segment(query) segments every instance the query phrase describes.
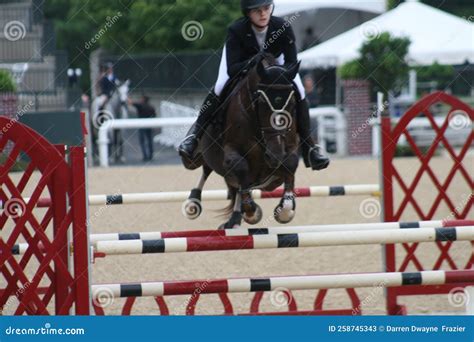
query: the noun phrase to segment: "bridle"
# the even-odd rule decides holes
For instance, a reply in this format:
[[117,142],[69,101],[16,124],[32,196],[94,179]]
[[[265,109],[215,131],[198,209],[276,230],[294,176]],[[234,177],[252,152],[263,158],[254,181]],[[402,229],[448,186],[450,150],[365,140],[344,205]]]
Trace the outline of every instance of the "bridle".
[[[264,101],[271,110],[272,112],[272,118],[276,120],[278,115],[285,115],[289,118],[293,117],[286,109],[290,102],[295,92],[295,91],[292,85],[273,85],[259,84],[258,87],[257,93]],[[277,109],[274,107],[268,96],[266,90],[263,89],[278,90],[291,90],[284,104],[281,108]],[[282,128],[278,128],[272,127],[279,131],[283,131],[286,133],[291,130],[291,122],[290,125],[286,125],[286,126]],[[264,132],[269,127],[261,127]]]
[[[295,87],[291,84],[273,84],[257,83],[257,90],[253,91],[250,85],[249,77],[246,77],[245,85],[247,89],[247,93],[251,103],[251,108],[255,115],[255,116],[248,113],[247,109],[242,100],[242,92],[239,91],[238,100],[241,111],[251,120],[256,119],[259,130],[258,131],[259,135],[257,138],[259,144],[265,149],[267,142],[267,138],[277,137],[279,141],[285,138],[287,133],[290,132],[293,120],[293,116],[287,109],[288,105],[295,94]],[[289,91],[282,107],[276,109],[270,98],[269,93],[273,90],[283,91],[285,90]],[[263,125],[259,107],[256,103],[260,100],[271,110],[272,114],[270,118],[270,125]],[[288,122],[282,128],[279,122],[281,120]],[[276,122],[273,126],[272,120]]]
[[[268,145],[266,139],[276,137],[281,144],[281,139],[285,140],[286,134],[290,132],[293,120],[293,116],[287,109],[288,106],[295,93],[293,85],[269,84],[264,84],[260,83],[255,94],[254,100],[258,101],[260,100],[270,109],[272,113],[269,119],[269,125],[264,125],[262,122],[261,113],[257,105],[255,109],[257,121],[260,129],[260,138],[264,146]],[[289,92],[283,105],[279,108],[275,108],[275,106],[270,99],[268,93],[273,90],[288,90]]]

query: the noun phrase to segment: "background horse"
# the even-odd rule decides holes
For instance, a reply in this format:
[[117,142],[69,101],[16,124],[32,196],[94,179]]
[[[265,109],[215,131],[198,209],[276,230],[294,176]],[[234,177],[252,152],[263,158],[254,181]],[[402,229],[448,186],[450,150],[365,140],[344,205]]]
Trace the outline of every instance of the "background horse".
[[225,117],[225,124],[219,124],[218,120],[210,124],[200,143],[200,154],[198,158],[202,163],[203,172],[197,188],[193,189],[184,209],[189,218],[199,217],[201,191],[210,173],[214,171],[223,177],[229,190],[230,205],[225,209],[230,218],[220,228],[232,228],[240,226],[242,217],[248,224],[256,224],[262,219],[262,209],[252,200],[251,189],[271,191],[284,183],[284,193],[274,212],[275,219],[281,223],[289,223],[295,215],[294,175],[298,166],[299,156],[298,149],[299,143],[294,116],[296,101],[296,92],[292,82],[299,68],[299,62],[287,68],[275,64],[274,57],[265,55],[263,60],[256,65],[237,85],[228,98],[228,105]]
[[[97,96],[92,105],[92,110],[93,112],[92,121],[94,129],[97,130],[108,120],[128,118],[128,112],[127,101],[129,93],[129,89],[130,81],[128,80],[117,86],[111,97],[106,104],[103,109],[100,109],[101,105],[101,98]],[[124,162],[125,160],[123,154],[123,143],[122,130],[116,130],[109,132],[109,156],[113,156],[115,162]]]

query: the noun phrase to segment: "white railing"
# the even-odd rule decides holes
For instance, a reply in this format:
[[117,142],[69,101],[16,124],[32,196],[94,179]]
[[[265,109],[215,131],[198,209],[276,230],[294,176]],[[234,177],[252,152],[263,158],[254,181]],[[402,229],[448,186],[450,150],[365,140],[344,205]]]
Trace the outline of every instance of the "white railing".
[[319,143],[323,149],[327,152],[327,143],[332,142],[336,144],[336,151],[335,155],[339,156],[343,156],[347,155],[347,136],[345,116],[339,108],[335,107],[319,107],[310,109],[310,118],[317,118],[317,124]]
[[[145,119],[116,119],[108,121],[99,128],[98,137],[100,166],[105,167],[109,166],[108,144],[109,144],[108,132],[115,129],[162,128],[162,133],[157,135],[154,140],[168,146],[176,146],[185,136],[189,128],[194,122],[196,118],[197,111],[191,108],[175,104],[165,103],[165,107],[161,107],[161,110],[170,109],[170,105],[174,105],[173,110],[169,113],[163,110],[161,113],[168,117]],[[310,117],[318,120],[318,134],[320,143],[322,148],[327,152],[327,142],[332,142],[336,144],[337,151],[336,155],[341,156],[346,155],[347,146],[346,137],[346,125],[343,113],[336,107],[319,107],[310,109]],[[185,115],[181,117],[173,117],[173,114],[179,112]]]
[[100,166],[105,167],[109,166],[108,146],[109,142],[108,134],[109,130],[120,129],[128,129],[151,128],[177,126],[190,125],[194,122],[195,118],[191,117],[186,117],[184,118],[167,118],[133,119],[116,119],[107,121],[99,128],[98,135],[99,154]]
[[[184,137],[191,127],[192,123],[188,125],[162,127],[161,132],[155,135],[153,141],[162,145],[177,148]],[[174,103],[167,101],[162,101],[160,104],[160,114],[162,118],[177,118],[192,117],[196,118],[198,114],[198,110],[193,108]]]

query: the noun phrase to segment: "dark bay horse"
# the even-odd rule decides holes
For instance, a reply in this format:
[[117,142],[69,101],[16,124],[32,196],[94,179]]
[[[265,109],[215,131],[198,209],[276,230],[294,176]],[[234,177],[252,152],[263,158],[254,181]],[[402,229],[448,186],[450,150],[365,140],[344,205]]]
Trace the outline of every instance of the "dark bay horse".
[[295,212],[294,175],[298,166],[299,156],[299,143],[294,116],[297,95],[292,81],[299,69],[299,62],[287,67],[276,65],[272,55],[264,55],[263,59],[240,80],[229,97],[224,124],[216,122],[210,124],[200,142],[199,156],[195,159],[203,166],[203,172],[197,188],[193,189],[184,209],[187,218],[196,218],[201,212],[200,202],[202,189],[210,173],[214,171],[223,177],[228,187],[231,203],[225,210],[230,217],[220,228],[232,228],[240,226],[242,217],[248,224],[256,224],[262,219],[262,210],[252,199],[251,190],[256,189],[271,191],[284,183],[284,193],[274,212],[275,219],[281,223],[288,223],[293,219]]

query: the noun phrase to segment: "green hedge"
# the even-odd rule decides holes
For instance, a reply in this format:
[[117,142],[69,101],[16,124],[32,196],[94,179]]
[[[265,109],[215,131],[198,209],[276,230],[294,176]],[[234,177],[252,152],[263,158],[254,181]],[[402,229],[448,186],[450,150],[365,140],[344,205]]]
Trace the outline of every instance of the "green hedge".
[[11,92],[15,92],[16,90],[16,86],[12,78],[8,72],[4,70],[0,70],[0,93]]

